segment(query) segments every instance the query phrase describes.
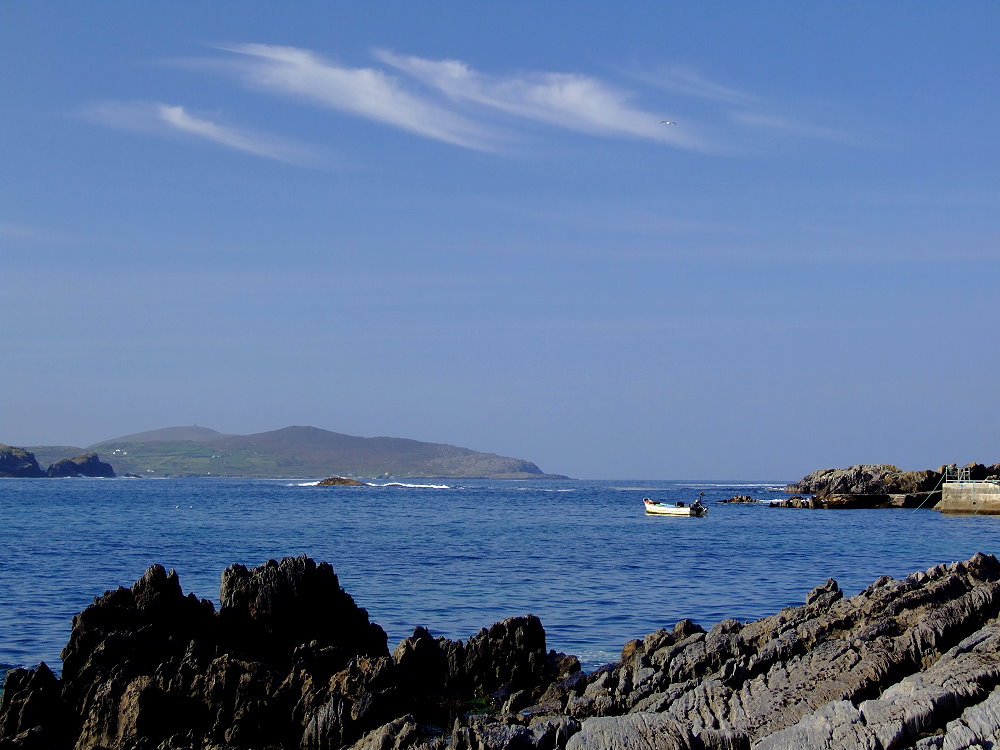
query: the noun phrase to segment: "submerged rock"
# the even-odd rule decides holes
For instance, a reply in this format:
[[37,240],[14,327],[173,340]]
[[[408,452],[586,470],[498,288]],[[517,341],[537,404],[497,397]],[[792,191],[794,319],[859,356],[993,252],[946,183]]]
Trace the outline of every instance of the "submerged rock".
[[736,750],[746,748],[985,748],[1000,742],[1000,566],[995,557],[978,554],[966,562],[938,565],[900,580],[882,577],[856,596],[846,597],[833,579],[809,591],[803,604],[747,624],[727,618],[707,631],[688,619],[625,644],[619,661],[586,675],[575,658],[547,651],[541,622],[531,615],[498,622],[464,642],[437,638],[421,627],[389,653],[383,632],[340,586],[332,567],[303,557],[272,561],[253,569],[232,565],[223,575],[221,608],[182,593],[176,574],[154,565],[131,588],[108,592],[75,618],[60,680],[45,666],[11,672],[0,705],[0,749],[41,748],[175,749],[278,748],[377,750],[632,749]]
[[749,495],[736,495],[716,502],[724,504],[733,503],[759,503],[759,500]]

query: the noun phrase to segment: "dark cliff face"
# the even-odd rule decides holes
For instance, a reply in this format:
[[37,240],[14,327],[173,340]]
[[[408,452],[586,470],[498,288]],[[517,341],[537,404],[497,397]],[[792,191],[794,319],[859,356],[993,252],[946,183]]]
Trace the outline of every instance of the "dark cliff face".
[[325,750],[602,750],[637,747],[678,750],[804,749],[993,747],[1000,739],[1000,562],[979,553],[967,562],[936,566],[898,581],[885,576],[849,599],[832,579],[808,592],[804,604],[748,624],[726,619],[707,631],[687,619],[624,645],[620,660],[585,676],[575,658],[546,651],[542,625],[533,615],[502,621],[464,642],[437,638],[421,627],[389,654],[383,633],[341,588],[331,567],[304,557],[272,561],[253,569],[233,565],[224,573],[220,608],[182,593],[176,574],[154,565],[131,588],[108,592],[75,618],[60,679],[45,666],[10,672],[0,705],[0,748],[158,750],[239,748]]
[[50,465],[46,472],[40,468],[34,455],[24,449],[0,444],[0,477],[27,478],[58,477],[78,477],[114,478],[115,474],[113,467],[109,464],[101,461],[96,453],[84,453],[72,458],[62,459]]
[[112,478],[116,476],[113,468],[109,463],[101,462],[97,453],[89,452],[70,458],[63,459],[50,465],[46,473],[48,477],[58,478],[73,477]]
[[33,454],[21,448],[0,444],[0,477],[11,478],[38,478],[46,476],[45,472],[41,470]]

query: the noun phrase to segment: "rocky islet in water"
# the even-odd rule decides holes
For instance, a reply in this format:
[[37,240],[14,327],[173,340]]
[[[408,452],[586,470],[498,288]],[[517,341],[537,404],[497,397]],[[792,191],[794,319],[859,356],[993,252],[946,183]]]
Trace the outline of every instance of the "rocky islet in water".
[[109,464],[101,461],[96,453],[86,452],[73,457],[59,460],[50,465],[46,471],[41,469],[33,453],[22,448],[0,444],[0,478],[55,478],[76,477],[115,478],[114,468]]
[[0,748],[351,748],[355,750],[567,748],[581,750],[645,747],[702,750],[749,748],[960,748],[1000,742],[1000,562],[979,553],[966,562],[940,565],[898,581],[884,576],[856,596],[845,598],[832,579],[807,594],[805,604],[747,624],[725,619],[707,632],[689,619],[625,644],[619,661],[585,675],[574,657],[547,651],[541,622],[531,615],[502,621],[463,642],[434,637],[423,627],[389,653],[384,631],[342,590],[331,566],[303,557],[272,561],[251,570],[236,564],[223,572],[220,607],[182,592],[176,575],[154,565],[131,588],[108,592],[75,618],[60,678],[45,666],[10,672],[0,707]]

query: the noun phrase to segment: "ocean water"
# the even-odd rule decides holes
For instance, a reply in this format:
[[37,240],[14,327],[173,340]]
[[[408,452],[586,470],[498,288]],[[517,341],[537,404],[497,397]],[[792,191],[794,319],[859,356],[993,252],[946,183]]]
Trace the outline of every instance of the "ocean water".
[[[809,511],[714,502],[739,493],[765,500],[783,497],[782,482],[495,480],[430,479],[395,483],[377,480],[369,487],[319,487],[309,480],[185,479],[70,480],[0,480],[0,666],[48,664],[58,671],[72,616],[106,590],[130,585],[154,562],[177,570],[183,590],[217,602],[220,574],[232,562],[255,566],[271,558],[304,554],[333,565],[343,587],[388,632],[390,649],[420,624],[435,634],[463,640],[503,618],[532,612],[542,618],[549,648],[578,655],[587,670],[616,659],[624,642],[689,617],[707,628],[727,616],[749,621],[801,602],[809,590],[832,576],[850,596],[885,574],[897,577],[937,564],[1000,551],[1000,517],[946,517],[928,510]],[[692,501],[703,491],[711,512],[704,519],[645,516],[641,498]]]

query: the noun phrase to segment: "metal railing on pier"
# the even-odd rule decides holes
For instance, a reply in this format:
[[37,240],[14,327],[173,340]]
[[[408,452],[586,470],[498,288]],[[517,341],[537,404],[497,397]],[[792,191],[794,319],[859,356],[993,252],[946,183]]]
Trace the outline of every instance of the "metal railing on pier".
[[1000,479],[996,478],[976,479],[971,479],[971,467],[946,466],[943,477],[943,483],[962,483],[985,484],[1000,484]]

